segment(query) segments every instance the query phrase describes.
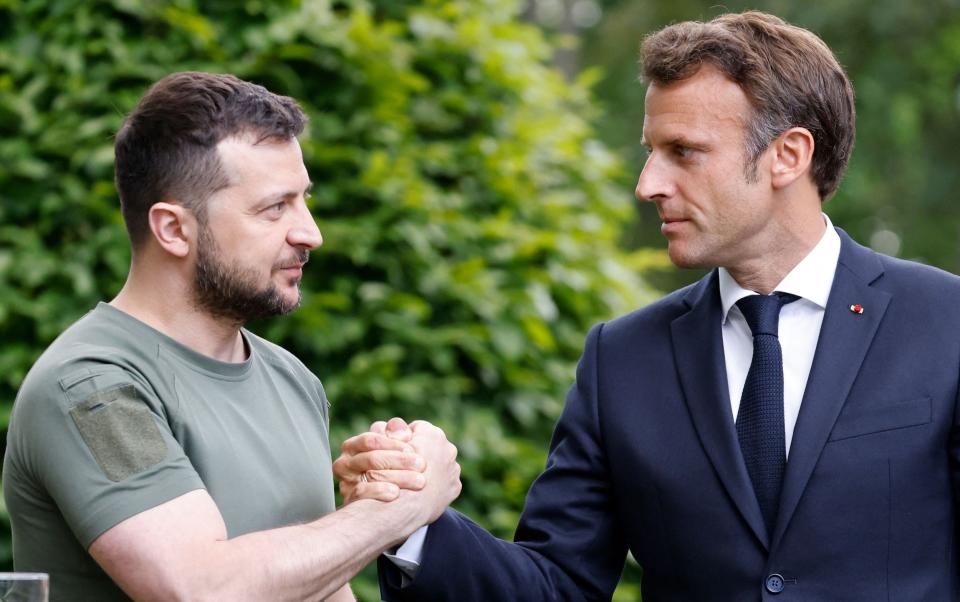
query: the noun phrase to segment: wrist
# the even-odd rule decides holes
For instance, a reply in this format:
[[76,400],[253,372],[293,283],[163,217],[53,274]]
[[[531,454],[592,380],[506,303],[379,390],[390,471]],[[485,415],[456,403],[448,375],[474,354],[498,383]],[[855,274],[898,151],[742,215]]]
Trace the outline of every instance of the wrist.
[[414,531],[428,522],[430,516],[425,516],[426,510],[420,500],[410,499],[409,492],[402,492],[400,498],[391,502],[383,502],[378,500],[368,499],[357,500],[342,509],[358,517],[372,531],[376,532],[378,539],[384,543],[384,549],[395,548],[403,543]]

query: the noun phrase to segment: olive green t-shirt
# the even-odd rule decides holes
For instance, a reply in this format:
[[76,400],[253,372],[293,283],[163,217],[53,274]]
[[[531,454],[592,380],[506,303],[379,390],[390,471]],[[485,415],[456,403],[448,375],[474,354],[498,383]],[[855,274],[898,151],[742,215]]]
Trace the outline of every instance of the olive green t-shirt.
[[3,468],[3,489],[12,524],[15,570],[50,573],[52,601],[106,601],[127,599],[85,551],[98,536],[127,518],[193,490],[206,489],[219,508],[231,536],[314,520],[335,510],[328,432],[328,404],[320,381],[291,354],[245,330],[242,334],[250,356],[243,363],[224,363],[191,350],[114,307],[102,303],[63,333],[43,354],[26,377],[13,407]]

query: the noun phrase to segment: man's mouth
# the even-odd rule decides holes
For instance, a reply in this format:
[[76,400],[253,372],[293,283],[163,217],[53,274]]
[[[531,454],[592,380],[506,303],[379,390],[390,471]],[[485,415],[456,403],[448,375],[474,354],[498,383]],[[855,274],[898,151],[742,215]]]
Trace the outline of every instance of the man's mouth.
[[275,267],[275,270],[291,270],[302,271],[303,267],[309,260],[309,252],[304,251],[296,257]]
[[661,233],[666,234],[676,232],[687,220],[686,219],[674,216],[662,216]]

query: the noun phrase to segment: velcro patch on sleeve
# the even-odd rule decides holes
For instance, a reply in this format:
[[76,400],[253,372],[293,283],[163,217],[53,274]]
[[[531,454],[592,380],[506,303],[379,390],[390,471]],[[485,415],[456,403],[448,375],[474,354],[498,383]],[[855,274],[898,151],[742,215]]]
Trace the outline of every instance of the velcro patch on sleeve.
[[112,481],[117,482],[147,469],[161,462],[167,456],[167,447],[153,414],[145,403],[139,398],[133,385],[125,384],[94,393],[73,407],[69,412],[83,439],[105,475]]

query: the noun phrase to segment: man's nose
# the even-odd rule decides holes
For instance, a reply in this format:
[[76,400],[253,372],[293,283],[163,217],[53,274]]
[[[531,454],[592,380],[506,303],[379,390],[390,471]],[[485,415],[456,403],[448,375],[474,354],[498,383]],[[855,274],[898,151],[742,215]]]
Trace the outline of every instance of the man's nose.
[[301,201],[296,211],[295,222],[290,229],[287,237],[289,244],[311,250],[316,248],[322,245],[323,241],[322,235],[310,211],[305,202]]
[[635,196],[638,201],[658,201],[672,196],[674,192],[674,187],[668,166],[661,159],[660,155],[654,151],[649,154],[637,182]]

